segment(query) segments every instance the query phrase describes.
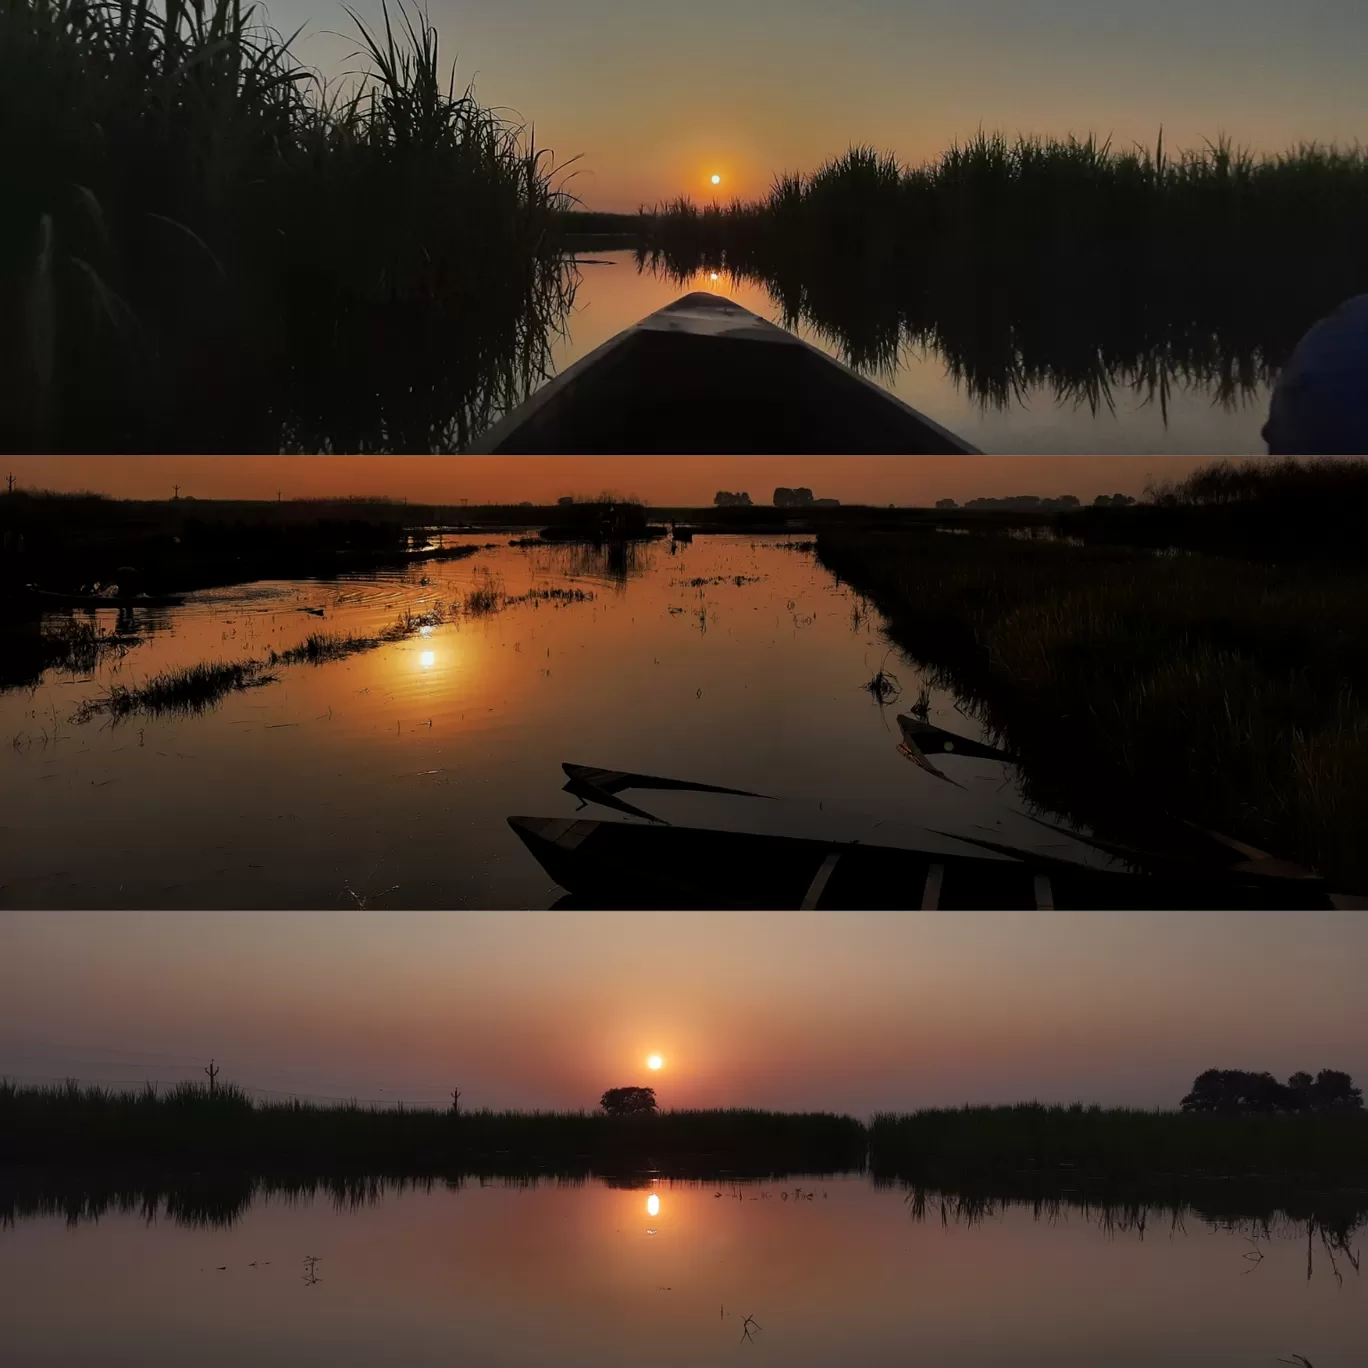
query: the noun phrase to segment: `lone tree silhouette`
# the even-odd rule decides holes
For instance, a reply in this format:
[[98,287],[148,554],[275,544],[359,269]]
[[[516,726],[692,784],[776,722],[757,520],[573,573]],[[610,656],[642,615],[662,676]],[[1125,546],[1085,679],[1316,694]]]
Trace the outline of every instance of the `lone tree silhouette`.
[[632,1086],[608,1089],[602,1096],[600,1104],[604,1112],[613,1116],[639,1115],[653,1113],[658,1109],[654,1090],[649,1087]]

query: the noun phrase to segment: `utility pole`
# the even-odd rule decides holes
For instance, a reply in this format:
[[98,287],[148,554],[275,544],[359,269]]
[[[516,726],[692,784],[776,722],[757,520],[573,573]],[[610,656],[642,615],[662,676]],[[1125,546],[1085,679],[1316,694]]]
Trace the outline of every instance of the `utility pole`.
[[220,1071],[216,1065],[213,1059],[211,1059],[211,1064],[203,1070],[209,1078],[209,1087],[210,1095],[214,1097],[216,1090],[216,1079]]
[[179,500],[179,485],[175,484],[173,487],[173,501]]
[[452,1109],[454,1114],[459,1116],[459,1099],[461,1095],[461,1091],[458,1087],[452,1090]]
[[11,473],[7,475],[7,492],[13,493],[15,484],[15,475]]
[[278,489],[277,498],[278,506],[282,500],[282,493]]

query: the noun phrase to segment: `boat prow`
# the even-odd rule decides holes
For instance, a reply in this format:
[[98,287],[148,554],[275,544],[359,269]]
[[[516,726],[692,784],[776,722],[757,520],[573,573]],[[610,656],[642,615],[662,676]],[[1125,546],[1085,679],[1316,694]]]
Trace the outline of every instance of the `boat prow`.
[[980,454],[956,435],[802,339],[721,296],[694,291],[614,337],[557,376],[487,432],[469,450],[476,454]]

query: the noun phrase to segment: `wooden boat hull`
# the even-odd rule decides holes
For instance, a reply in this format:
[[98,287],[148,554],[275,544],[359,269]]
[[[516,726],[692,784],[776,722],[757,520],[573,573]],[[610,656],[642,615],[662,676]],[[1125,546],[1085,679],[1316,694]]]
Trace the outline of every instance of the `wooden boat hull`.
[[1303,881],[1224,874],[1171,878],[1102,871],[1045,856],[1020,861],[725,831],[558,818],[510,817],[510,826],[552,879],[582,904],[639,909],[896,910],[1134,910],[1317,909],[1332,906],[1324,888]]
[[695,291],[606,342],[537,392],[469,448],[476,454],[979,454],[954,434],[801,339],[720,296]]

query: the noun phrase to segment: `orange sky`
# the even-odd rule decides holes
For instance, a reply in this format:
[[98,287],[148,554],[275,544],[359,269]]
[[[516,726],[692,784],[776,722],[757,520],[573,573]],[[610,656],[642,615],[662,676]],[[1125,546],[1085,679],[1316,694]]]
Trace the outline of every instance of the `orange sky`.
[[[1121,0],[773,0],[695,0],[686,7],[608,0],[504,0],[495,6],[433,0],[423,7],[440,35],[439,66],[457,62],[456,88],[472,80],[481,99],[535,125],[537,141],[577,174],[568,185],[590,208],[635,211],[641,203],[687,194],[701,200],[762,194],[779,171],[809,170],[854,142],[870,143],[918,164],[978,130],[1111,137],[1119,149],[1141,140],[1152,149],[1160,127],[1169,150],[1229,134],[1235,141],[1276,152],[1300,140],[1352,142],[1366,131],[1361,56],[1368,33],[1368,9],[1353,0],[1307,0],[1296,6],[1269,0],[1149,0],[1143,6]],[[331,77],[357,68],[354,24],[337,0],[269,0],[269,18],[286,34],[305,28],[295,50]],[[351,7],[372,25],[381,21],[380,0],[359,0]]]
[[1142,494],[1148,480],[1180,478],[1210,459],[1199,457],[1034,456],[808,457],[502,457],[358,456],[122,457],[19,457],[7,463],[21,486],[96,491],[123,498],[170,498],[177,483],[183,495],[208,498],[289,498],[382,495],[432,503],[553,502],[562,495],[594,495],[606,489],[659,505],[707,505],[718,489],[747,490],[756,503],[770,503],[776,485],[809,486],[818,497],[835,497],[846,503],[928,505],[942,498],[966,499],[1023,494],[1050,496],[1071,493],[1088,503],[1099,493]]

